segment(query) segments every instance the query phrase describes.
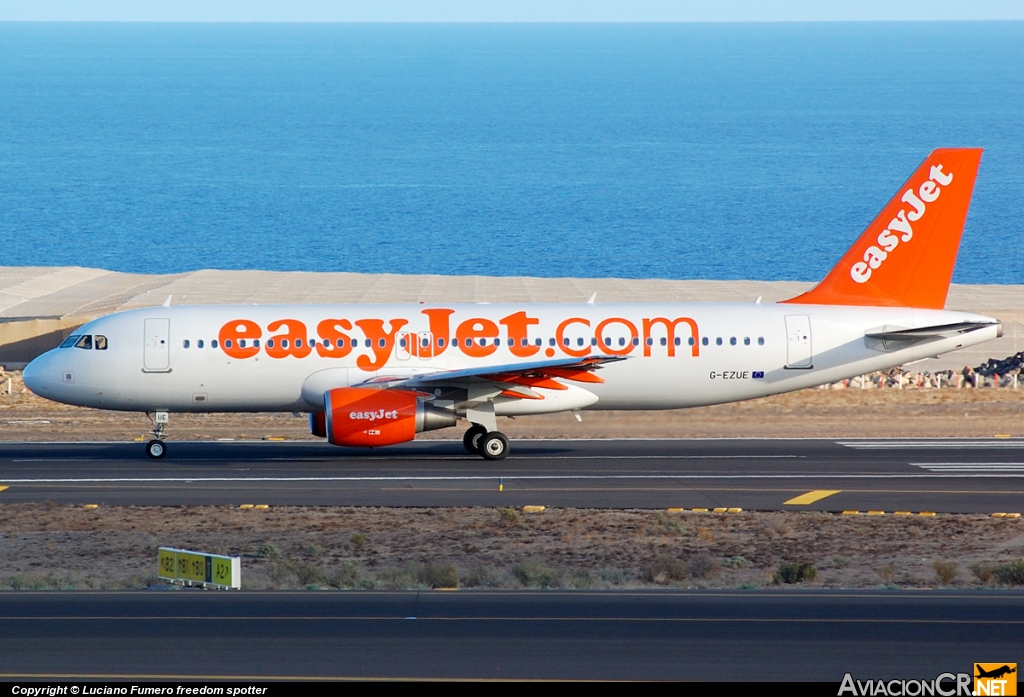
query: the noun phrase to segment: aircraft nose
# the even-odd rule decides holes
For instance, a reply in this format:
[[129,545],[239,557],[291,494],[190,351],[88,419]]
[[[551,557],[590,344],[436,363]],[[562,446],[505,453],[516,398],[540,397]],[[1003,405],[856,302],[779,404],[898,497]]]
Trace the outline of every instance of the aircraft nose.
[[23,369],[23,380],[26,387],[35,394],[44,395],[48,394],[50,378],[49,358],[47,354],[43,354],[32,361]]

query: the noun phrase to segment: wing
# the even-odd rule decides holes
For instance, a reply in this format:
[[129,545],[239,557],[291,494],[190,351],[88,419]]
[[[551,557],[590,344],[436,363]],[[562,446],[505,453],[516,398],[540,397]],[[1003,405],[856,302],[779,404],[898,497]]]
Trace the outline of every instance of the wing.
[[440,371],[412,376],[395,377],[379,376],[361,384],[392,389],[396,388],[429,390],[441,385],[459,387],[488,384],[495,385],[496,391],[504,396],[525,399],[542,399],[541,395],[530,389],[534,387],[546,389],[563,390],[568,388],[559,379],[587,383],[603,383],[604,379],[595,372],[605,365],[626,359],[621,356],[590,356],[582,358],[557,359],[476,367],[467,369]]

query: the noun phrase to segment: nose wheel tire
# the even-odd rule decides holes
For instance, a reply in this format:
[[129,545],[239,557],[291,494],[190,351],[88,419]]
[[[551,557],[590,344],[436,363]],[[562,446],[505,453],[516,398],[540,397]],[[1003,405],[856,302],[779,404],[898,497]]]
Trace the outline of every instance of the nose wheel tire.
[[149,458],[154,459],[161,459],[166,455],[167,447],[163,441],[154,439],[148,442],[146,446],[146,453]]
[[471,454],[476,455],[481,455],[480,445],[482,437],[487,434],[486,428],[480,425],[474,424],[465,433],[463,441],[465,449]]
[[500,460],[505,458],[509,452],[509,442],[506,436],[499,432],[489,432],[480,439],[480,453],[486,460]]

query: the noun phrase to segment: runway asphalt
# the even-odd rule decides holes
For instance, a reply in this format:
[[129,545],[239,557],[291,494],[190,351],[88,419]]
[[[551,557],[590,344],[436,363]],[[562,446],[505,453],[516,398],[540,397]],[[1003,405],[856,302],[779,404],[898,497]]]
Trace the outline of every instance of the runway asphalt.
[[520,592],[288,593],[225,592],[29,593],[4,594],[0,609],[0,680],[137,679],[371,679],[376,678],[762,680],[825,681],[837,686],[847,671],[857,680],[933,679],[943,672],[972,673],[974,662],[1017,662],[1024,651],[1024,596],[1017,592],[777,591]]
[[0,502],[36,502],[120,505],[229,505],[504,506],[540,505],[564,507],[643,508],[741,508],[745,510],[799,510],[912,512],[1017,513],[1024,511],[1024,439],[803,440],[799,439],[670,439],[662,440],[514,440],[512,454],[501,462],[489,462],[467,454],[459,441],[420,441],[378,450],[351,450],[313,442],[170,442],[166,460],[149,460],[138,443],[0,443]]

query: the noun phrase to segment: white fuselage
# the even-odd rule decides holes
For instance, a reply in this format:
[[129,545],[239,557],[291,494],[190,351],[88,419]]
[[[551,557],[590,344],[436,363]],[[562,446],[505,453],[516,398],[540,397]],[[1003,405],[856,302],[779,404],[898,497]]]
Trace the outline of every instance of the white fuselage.
[[[996,338],[1001,330],[995,319],[961,312],[899,308],[775,304],[662,303],[613,304],[321,305],[155,307],[118,313],[89,322],[74,334],[105,338],[106,349],[69,347],[52,350],[32,362],[25,371],[26,384],[41,396],[70,404],[108,409],[153,412],[311,411],[323,409],[323,392],[381,377],[401,378],[421,374],[559,358],[614,355],[627,357],[596,371],[603,383],[567,383],[568,390],[536,389],[543,399],[498,398],[493,402],[496,415],[543,413],[573,409],[667,409],[729,402],[800,389],[892,367]],[[960,322],[991,323],[969,333],[914,342],[882,342],[865,334],[954,324]]]

